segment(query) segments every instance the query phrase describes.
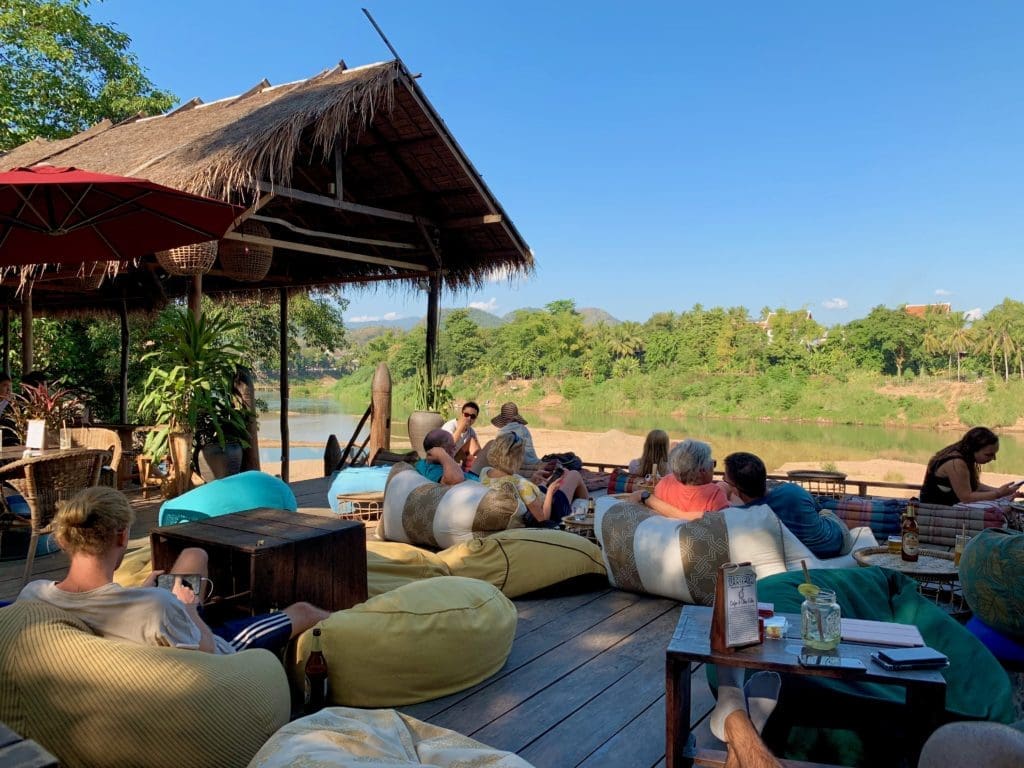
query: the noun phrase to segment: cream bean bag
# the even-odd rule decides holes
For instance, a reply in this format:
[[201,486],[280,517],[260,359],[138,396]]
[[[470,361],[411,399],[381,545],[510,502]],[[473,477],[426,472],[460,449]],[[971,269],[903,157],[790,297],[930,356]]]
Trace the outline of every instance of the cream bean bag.
[[475,481],[468,481],[452,486],[432,482],[421,475],[411,465],[400,463],[393,466],[386,486],[383,513],[377,529],[377,537],[383,540],[403,542],[436,549],[445,548],[509,528],[523,527],[519,496],[508,486],[488,488]]
[[[346,610],[335,612],[321,623],[323,649],[329,668],[331,704],[366,707],[390,707],[430,700],[468,688],[500,670],[511,650],[517,619],[516,607],[494,586],[476,579],[443,576],[412,582]],[[295,681],[299,681],[311,646],[312,631],[300,636],[293,673]]]
[[295,721],[283,727],[270,739],[253,759],[250,768],[290,768],[295,765],[310,768],[393,768],[423,765],[457,768],[531,768],[530,764],[513,754],[491,748],[461,734],[420,721],[390,709],[375,711],[333,707]]
[[366,544],[367,550],[367,569],[368,597],[373,597],[393,590],[408,583],[434,577],[451,575],[445,561],[432,552],[411,545],[394,542],[368,540]]
[[[660,595],[692,604],[712,605],[718,567],[727,562],[751,562],[759,578],[801,568],[801,559],[811,568],[852,567],[856,564],[850,554],[825,560],[818,559],[779,520],[769,507],[733,508],[707,513],[693,521],[662,517],[651,512],[647,507],[607,497],[597,499],[595,528],[612,585],[631,591]],[[869,528],[850,530],[855,549],[877,545]]]
[[266,650],[249,650],[233,655],[221,656],[190,650],[145,646],[101,638],[71,614],[41,601],[23,601],[0,609],[0,721],[24,737],[38,742],[68,768],[92,766],[107,768],[179,768],[183,766],[244,767],[261,746],[289,718],[290,700],[287,679],[279,660]]
[[437,552],[437,557],[446,564],[452,575],[484,580],[497,587],[508,597],[516,597],[579,576],[590,574],[607,575],[600,549],[593,543],[578,535],[564,531],[549,529],[520,529],[500,532]]

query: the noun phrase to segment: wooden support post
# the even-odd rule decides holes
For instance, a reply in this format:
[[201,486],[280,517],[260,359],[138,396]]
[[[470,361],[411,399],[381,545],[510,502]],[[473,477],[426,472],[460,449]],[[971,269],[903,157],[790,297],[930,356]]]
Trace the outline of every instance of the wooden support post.
[[280,402],[281,463],[281,479],[287,483],[289,479],[290,457],[288,419],[289,399],[288,366],[288,296],[287,289],[279,288],[280,316],[279,334],[280,342],[280,366],[279,370]]
[[126,301],[122,300],[119,306],[120,332],[120,366],[119,370],[120,382],[119,424],[128,424],[128,356],[130,337]]
[[258,413],[255,403],[255,390],[251,371],[247,368],[240,366],[236,369],[233,385],[235,393],[248,410],[247,428],[249,445],[243,449],[241,471],[257,470],[261,469],[259,452],[258,431],[259,426]]
[[197,321],[201,318],[202,279],[202,275],[195,275],[192,280],[188,297],[188,306],[194,317]]
[[21,331],[22,353],[22,377],[33,369],[33,344],[32,321],[33,314],[31,290],[27,287],[23,293],[23,301],[21,309]]
[[391,423],[391,400],[392,382],[389,370],[386,363],[382,362],[378,365],[372,380],[371,389],[371,414],[370,437],[368,456],[372,459],[379,450],[390,451]]
[[2,347],[3,361],[2,372],[9,376],[10,374],[10,308],[6,304],[3,309],[2,322]]
[[431,273],[429,280],[429,285],[426,327],[426,370],[428,386],[432,385],[434,380],[433,364],[436,356],[439,319],[440,277],[437,273]]

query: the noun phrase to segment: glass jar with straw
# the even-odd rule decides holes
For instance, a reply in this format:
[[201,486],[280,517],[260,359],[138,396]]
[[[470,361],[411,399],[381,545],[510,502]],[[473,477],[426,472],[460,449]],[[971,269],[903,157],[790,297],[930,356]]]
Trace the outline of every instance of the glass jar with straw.
[[801,636],[805,645],[816,650],[833,650],[839,645],[841,638],[841,611],[834,591],[820,588],[812,583],[806,563],[802,561],[805,582],[797,588],[805,598],[801,608]]

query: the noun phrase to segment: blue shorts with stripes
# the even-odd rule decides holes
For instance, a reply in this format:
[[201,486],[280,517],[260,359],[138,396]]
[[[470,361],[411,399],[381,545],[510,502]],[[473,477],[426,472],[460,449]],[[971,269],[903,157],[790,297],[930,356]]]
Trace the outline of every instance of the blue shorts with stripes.
[[238,651],[254,648],[263,648],[278,654],[287,644],[292,634],[292,625],[289,616],[281,611],[233,620],[210,629],[213,633],[226,640]]

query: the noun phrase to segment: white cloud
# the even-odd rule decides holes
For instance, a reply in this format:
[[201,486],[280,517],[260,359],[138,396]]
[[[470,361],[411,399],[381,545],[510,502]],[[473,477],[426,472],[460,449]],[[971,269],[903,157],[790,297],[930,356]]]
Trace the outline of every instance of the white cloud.
[[396,312],[388,312],[383,315],[382,319],[388,321],[392,321],[397,320],[402,318],[402,315]]
[[934,292],[936,296],[944,297],[953,295],[952,291],[947,290],[942,288],[938,288]]
[[975,321],[981,319],[983,313],[980,307],[964,311],[964,318],[969,321]]
[[379,321],[381,318],[378,316],[361,315],[361,316],[348,317],[349,322],[355,322],[359,323],[364,322],[370,322]]
[[835,297],[822,302],[822,306],[826,309],[834,310],[839,309],[846,309],[850,305],[846,299],[839,297]]
[[498,303],[496,298],[492,297],[491,299],[485,302],[470,302],[468,306],[472,308],[491,313],[494,313],[498,308]]

